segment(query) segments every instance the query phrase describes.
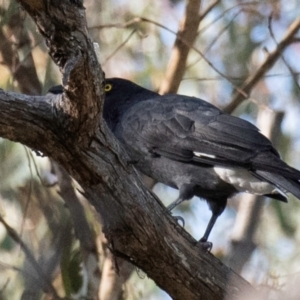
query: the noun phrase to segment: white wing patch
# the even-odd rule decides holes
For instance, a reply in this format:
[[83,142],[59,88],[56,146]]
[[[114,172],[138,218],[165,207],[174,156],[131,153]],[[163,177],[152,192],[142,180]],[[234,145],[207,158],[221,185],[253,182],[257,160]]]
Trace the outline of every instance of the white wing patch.
[[201,157],[216,158],[216,156],[215,155],[205,154],[207,153],[195,152],[195,151],[192,153],[196,156]]
[[218,167],[214,167],[214,171],[218,174],[221,179],[228,183],[233,185],[238,191],[251,193],[252,194],[260,195],[267,194],[278,193],[278,189],[273,185],[267,182],[262,181],[252,175],[247,170],[240,168],[232,168]]

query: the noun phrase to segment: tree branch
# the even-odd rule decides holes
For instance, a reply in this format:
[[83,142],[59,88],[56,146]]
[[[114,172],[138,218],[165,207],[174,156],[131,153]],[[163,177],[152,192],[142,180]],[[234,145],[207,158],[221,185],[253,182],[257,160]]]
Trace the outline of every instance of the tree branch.
[[160,87],[159,94],[176,93],[178,89],[184,74],[187,60],[189,52],[192,48],[188,45],[193,45],[198,34],[198,28],[200,23],[207,15],[221,0],[216,0],[209,5],[204,12],[200,16],[199,12],[201,4],[201,0],[192,0],[187,3],[185,14],[180,24],[179,29],[176,35],[176,39],[172,50],[170,59],[165,74],[164,78]]
[[[196,38],[199,25],[200,21],[200,17],[199,13],[201,2],[200,0],[189,0],[187,3],[185,14],[181,22],[180,23],[178,32],[172,51],[168,66],[164,78],[160,87],[159,94],[172,93],[176,93],[177,91],[185,71],[186,62],[190,48],[186,43],[193,45]],[[187,41],[184,44],[182,40]]]
[[[70,127],[78,131],[78,142],[82,143],[86,146],[89,144],[91,136],[95,133],[102,110],[103,92],[102,94],[101,85],[103,81],[103,75],[93,48],[93,44],[87,36],[86,20],[83,7],[81,1],[74,0],[70,1],[61,1],[59,6],[55,1],[47,1],[41,0],[37,1],[19,0],[19,2],[30,15],[37,25],[39,31],[43,36],[49,49],[49,53],[55,63],[59,66],[63,76],[62,80],[66,93],[63,98],[63,103],[62,108],[67,115],[76,116],[78,117],[65,120],[65,127]],[[85,97],[86,101],[81,101]]]
[[291,24],[282,40],[278,44],[276,48],[273,52],[270,52],[267,56],[265,60],[256,72],[248,77],[240,88],[244,92],[237,91],[234,95],[229,105],[224,108],[224,112],[230,113],[243,101],[248,98],[251,91],[256,84],[274,64],[282,54],[285,49],[289,45],[294,42],[295,35],[300,27],[300,17]]

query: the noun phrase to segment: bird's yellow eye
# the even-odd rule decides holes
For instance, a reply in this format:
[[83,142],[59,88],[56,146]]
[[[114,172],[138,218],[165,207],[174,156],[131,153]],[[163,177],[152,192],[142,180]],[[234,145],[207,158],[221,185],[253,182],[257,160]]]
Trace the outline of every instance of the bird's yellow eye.
[[104,92],[109,92],[112,88],[112,84],[105,84],[104,90],[106,91]]

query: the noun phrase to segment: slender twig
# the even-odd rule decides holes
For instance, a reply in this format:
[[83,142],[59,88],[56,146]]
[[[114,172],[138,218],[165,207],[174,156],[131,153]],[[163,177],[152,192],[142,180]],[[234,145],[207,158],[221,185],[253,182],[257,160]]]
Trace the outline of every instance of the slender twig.
[[134,29],[129,35],[115,50],[103,61],[102,65],[104,66],[107,62],[110,59],[123,47],[126,45],[126,44],[131,38],[136,31],[136,29]]
[[281,55],[287,46],[294,42],[294,36],[300,28],[300,17],[291,24],[282,40],[278,44],[275,50],[269,53],[268,54],[265,60],[254,74],[250,75],[241,87],[240,89],[244,92],[243,93],[237,92],[234,95],[232,100],[229,105],[224,108],[224,111],[230,113],[242,102],[246,99],[253,88],[256,84],[264,75],[274,64],[278,59]]
[[4,268],[12,270],[16,272],[19,272],[24,277],[30,277],[34,283],[42,289],[43,287],[40,281],[36,277],[32,275],[32,272],[26,271],[20,268],[6,263],[2,261],[0,261],[0,266]]
[[212,41],[205,49],[204,52],[204,56],[211,48],[221,36],[223,33],[227,31],[227,30],[233,22],[236,17],[242,12],[241,8],[230,20],[220,31],[217,35]]
[[216,0],[210,4],[203,12],[200,16],[200,21],[204,19],[212,10],[213,8],[221,2],[221,0]]
[[[225,79],[231,84],[233,88],[237,90],[237,92],[242,94],[245,96],[247,96],[247,94],[243,92],[240,88],[236,86],[231,82],[230,77],[229,77],[220,71],[214,66],[212,62],[210,62],[202,52],[194,46],[189,44],[188,42],[184,40],[179,37],[182,41],[185,44],[192,49],[197,53],[203,57],[203,58],[206,62],[214,71]],[[166,30],[167,31],[174,34],[174,35],[178,36],[177,33],[165,26],[159,23],[149,19],[145,18],[140,18],[140,20],[146,22],[151,23]]]
[[[297,74],[289,64],[285,58],[283,54],[282,53],[281,58],[282,60],[288,69],[291,75],[296,87],[300,90],[300,86],[299,86]],[[271,36],[273,40],[276,44],[278,47],[278,43],[275,37],[272,27],[272,15],[271,15],[268,20],[268,28]],[[295,40],[294,38],[293,40]]]
[[295,84],[295,85],[300,92],[300,86],[298,82],[298,77],[299,73],[295,71],[287,61],[285,57],[284,56],[283,54],[281,58],[284,63],[288,69]]
[[34,268],[43,283],[44,287],[43,285],[44,290],[46,293],[50,293],[52,295],[53,299],[61,299],[56,292],[56,291],[46,275],[44,273],[40,267],[38,263],[29,249],[14,229],[8,225],[1,215],[0,216],[0,222],[3,224],[9,235],[16,243],[20,245],[21,248],[25,254],[27,258]]
[[24,227],[27,214],[31,198],[32,190],[32,182],[33,174],[31,165],[31,161],[29,153],[29,149],[28,151],[27,147],[23,146],[24,149],[27,157],[29,170],[30,171],[29,188],[24,207],[23,219],[22,220],[20,232],[20,237],[22,237]]
[[212,62],[210,62],[202,52],[194,46],[189,43],[189,42],[182,38],[174,31],[164,25],[160,23],[147,18],[141,17],[137,17],[125,23],[123,23],[107,24],[102,26],[98,26],[98,28],[112,28],[110,27],[125,28],[131,26],[137,23],[143,22],[150,23],[167,31],[173,34],[179,39],[181,40],[183,44],[184,44],[191,49],[192,49],[202,57],[206,62],[215,72],[228,81],[237,92],[242,94],[243,96],[247,97],[247,94],[243,92],[240,88],[233,84],[229,76],[226,75],[217,69]]
[[[231,19],[226,26],[225,26],[220,30],[216,36],[211,42],[205,49],[204,51],[204,55],[206,55],[208,52],[218,40],[227,30],[234,20],[242,11],[243,10],[239,10]],[[186,68],[187,69],[193,66],[204,58],[201,57],[199,58],[197,58],[193,63],[189,64]],[[228,78],[230,78],[229,76]]]
[[[219,81],[224,80],[224,78],[220,76],[214,77],[196,77],[192,76],[190,77],[184,77],[183,80],[188,80],[207,81]],[[264,78],[281,77],[292,77],[293,75],[289,73],[276,73],[272,74],[266,74],[262,77]],[[248,78],[244,76],[235,77],[231,76],[229,78],[233,81],[238,81],[245,80]],[[295,75],[300,75],[300,72],[294,72]]]
[[242,6],[242,7],[250,5],[260,4],[260,2],[258,1],[254,1],[252,2],[240,3],[228,8],[228,9],[225,10],[220,14],[213,20],[201,28],[198,33],[198,34],[202,33],[201,34],[208,29],[214,24],[217,22],[222,18],[229,12],[238,7]]

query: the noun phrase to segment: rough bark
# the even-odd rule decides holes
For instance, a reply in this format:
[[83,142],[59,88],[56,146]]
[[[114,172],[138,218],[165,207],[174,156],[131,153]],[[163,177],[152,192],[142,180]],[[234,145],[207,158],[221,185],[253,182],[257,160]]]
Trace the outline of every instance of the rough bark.
[[232,299],[237,299],[241,293],[246,300],[245,293],[255,293],[251,286],[219,261],[196,244],[194,239],[190,236],[175,222],[161,202],[149,191],[144,186],[133,166],[129,162],[126,154],[107,128],[101,117],[103,98],[101,89],[102,73],[96,59],[91,42],[88,37],[85,25],[84,10],[80,1],[36,0],[38,1],[20,0],[19,2],[35,21],[49,48],[49,53],[62,70],[65,93],[60,96],[34,97],[0,91],[0,136],[15,141],[20,142],[43,154],[51,157],[61,164],[81,185],[86,197],[99,213],[103,222],[103,230],[110,246],[112,253],[138,266],[174,299],[224,299],[226,295]]
[[[7,26],[0,29],[0,53],[2,54],[3,62],[9,69],[21,92],[30,95],[40,95],[42,90],[41,82],[39,82],[33,58],[32,53],[28,52],[32,46],[28,31],[24,25],[24,16],[25,12],[20,10],[19,5],[15,2],[11,3],[9,18],[6,23]],[[98,253],[96,245],[96,237],[95,233],[90,227],[86,219],[84,209],[79,200],[76,194],[69,174],[61,167],[52,160],[52,165],[55,169],[60,189],[60,195],[64,200],[69,210],[76,236],[80,242],[80,247],[86,273],[89,278],[89,291],[94,290],[94,295],[98,294],[99,284],[99,278],[94,274],[100,274],[98,262]],[[31,274],[37,273],[36,277],[34,276],[24,276],[25,287],[23,292],[22,299],[28,299],[29,295],[33,299],[33,295],[38,298],[41,293],[41,289],[48,290],[44,281],[48,281],[47,285],[51,285],[51,280],[54,276],[54,272],[57,268],[61,254],[62,243],[68,246],[69,242],[62,233],[62,228],[69,226],[61,226],[58,228],[52,225],[51,231],[56,233],[55,240],[56,243],[55,248],[55,255],[46,258],[46,253],[40,256],[38,261],[33,264],[30,256],[26,255],[30,250],[26,248],[25,254],[27,259],[24,264],[23,275],[26,269]],[[41,207],[46,211],[50,211],[46,203],[39,198]],[[45,274],[45,279],[39,275],[41,273]],[[63,230],[70,234],[69,230]],[[54,299],[57,296],[52,293]],[[102,272],[101,280],[104,277]],[[61,243],[56,242],[61,239]],[[24,214],[26,214],[26,203],[25,210]],[[11,229],[8,233],[12,232]],[[22,241],[20,236],[19,240]]]

